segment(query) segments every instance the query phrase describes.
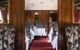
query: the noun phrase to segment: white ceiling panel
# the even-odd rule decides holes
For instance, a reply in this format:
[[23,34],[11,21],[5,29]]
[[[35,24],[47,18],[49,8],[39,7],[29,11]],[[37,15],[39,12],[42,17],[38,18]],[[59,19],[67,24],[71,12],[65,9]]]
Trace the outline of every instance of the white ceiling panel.
[[25,10],[58,10],[58,0],[25,0]]

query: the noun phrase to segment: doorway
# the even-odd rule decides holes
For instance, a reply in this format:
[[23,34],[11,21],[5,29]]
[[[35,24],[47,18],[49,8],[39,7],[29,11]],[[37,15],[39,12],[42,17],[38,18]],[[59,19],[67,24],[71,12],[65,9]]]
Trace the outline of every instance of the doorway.
[[[57,48],[58,42],[57,43],[58,37],[58,25],[57,21],[58,17],[58,0],[45,0],[47,1],[39,0],[41,1],[34,0],[25,0],[25,38],[26,50],[31,50],[34,46],[37,47],[37,48],[34,49],[36,50],[37,49],[38,50],[39,47],[40,45],[41,47],[40,43],[39,46],[38,44],[31,45],[34,43],[38,41],[39,41],[41,40],[42,43],[44,41],[45,41],[44,46],[45,47],[49,50],[49,49],[54,50],[58,50],[58,46]],[[45,43],[47,42],[48,48]],[[46,40],[42,40],[40,39],[44,39]],[[52,3],[56,2],[55,3],[55,4]],[[38,45],[38,47],[36,46],[37,45]],[[36,3],[34,2],[36,1]],[[29,3],[26,3],[27,2]],[[52,48],[49,48],[50,47]]]

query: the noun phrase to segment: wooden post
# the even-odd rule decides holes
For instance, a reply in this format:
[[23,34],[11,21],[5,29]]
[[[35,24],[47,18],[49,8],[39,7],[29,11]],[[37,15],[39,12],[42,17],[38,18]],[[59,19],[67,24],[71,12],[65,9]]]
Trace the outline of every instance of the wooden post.
[[[65,27],[67,24],[71,24],[72,22],[72,0],[59,0],[59,18],[58,19],[59,31],[63,38],[63,41],[61,41],[61,46],[58,46],[61,48],[58,50],[67,50],[66,43],[66,38],[65,31]],[[60,41],[59,40],[59,42],[60,42]]]
[[25,42],[24,37],[24,0],[9,0],[9,12],[10,20],[10,24],[16,27],[15,41],[15,49],[13,50],[24,50],[24,40]]

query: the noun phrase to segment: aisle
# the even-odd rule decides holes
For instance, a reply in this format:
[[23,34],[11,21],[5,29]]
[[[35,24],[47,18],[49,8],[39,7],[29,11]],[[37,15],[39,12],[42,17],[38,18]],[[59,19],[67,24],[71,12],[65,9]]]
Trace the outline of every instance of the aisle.
[[39,37],[41,38],[35,39],[33,40],[30,47],[30,50],[53,50],[52,45],[51,47],[51,43],[48,42],[48,38],[44,37]]

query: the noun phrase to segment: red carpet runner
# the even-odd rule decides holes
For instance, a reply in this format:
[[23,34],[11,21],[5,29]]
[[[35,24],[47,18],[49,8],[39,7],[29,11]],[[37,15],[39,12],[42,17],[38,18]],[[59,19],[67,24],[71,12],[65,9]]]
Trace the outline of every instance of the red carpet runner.
[[48,38],[42,37],[38,39],[34,39],[31,44],[30,49],[31,50],[53,50],[51,43],[48,42]]

